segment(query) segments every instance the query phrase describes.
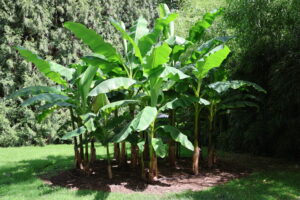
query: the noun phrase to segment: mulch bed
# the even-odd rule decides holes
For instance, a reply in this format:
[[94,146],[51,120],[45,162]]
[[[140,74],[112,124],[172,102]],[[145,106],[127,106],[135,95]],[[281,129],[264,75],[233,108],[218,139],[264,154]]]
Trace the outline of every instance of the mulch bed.
[[158,181],[150,184],[141,179],[140,174],[140,169],[131,169],[130,167],[120,168],[118,167],[116,162],[112,162],[113,179],[109,180],[107,177],[107,165],[105,160],[97,160],[92,167],[92,174],[88,176],[79,170],[73,169],[58,172],[55,176],[44,175],[40,177],[46,183],[55,186],[59,186],[69,188],[73,190],[94,190],[110,192],[129,193],[138,192],[159,194],[179,192],[187,190],[196,191],[203,190],[216,185],[223,184],[233,179],[239,178],[248,175],[250,171],[236,164],[225,161],[219,160],[217,165],[212,169],[208,170],[205,166],[200,170],[200,174],[196,176],[191,174],[191,163],[190,159],[181,159],[177,161],[177,167],[174,169],[170,168],[167,164],[160,160],[158,164],[159,168],[159,174]]

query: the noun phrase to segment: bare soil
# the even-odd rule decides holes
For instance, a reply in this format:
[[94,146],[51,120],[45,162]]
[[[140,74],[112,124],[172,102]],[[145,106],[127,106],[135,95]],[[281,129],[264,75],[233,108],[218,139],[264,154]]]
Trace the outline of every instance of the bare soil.
[[175,193],[187,190],[198,191],[203,190],[216,185],[223,184],[231,180],[248,175],[250,171],[236,164],[225,161],[219,160],[217,165],[212,169],[208,169],[204,166],[200,171],[200,174],[196,176],[191,173],[191,163],[190,159],[179,159],[176,168],[169,167],[166,163],[161,163],[167,161],[160,160],[158,164],[159,168],[159,176],[157,181],[151,184],[141,179],[141,173],[139,168],[135,169],[131,169],[128,163],[128,167],[121,168],[120,169],[115,161],[112,162],[113,179],[109,180],[107,177],[107,164],[105,160],[97,160],[92,166],[92,171],[91,175],[87,175],[80,170],[72,169],[58,172],[55,176],[44,175],[41,177],[47,184],[69,188],[75,190],[94,190],[110,192],[129,193],[138,192],[160,194],[171,193]]

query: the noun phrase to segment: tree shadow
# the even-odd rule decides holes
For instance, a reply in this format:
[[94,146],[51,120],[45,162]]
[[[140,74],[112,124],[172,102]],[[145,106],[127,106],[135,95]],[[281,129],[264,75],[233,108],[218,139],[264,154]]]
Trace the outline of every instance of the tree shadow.
[[[212,200],[217,199],[223,199],[238,200],[243,199],[248,200],[252,200],[285,199],[296,199],[300,197],[300,171],[298,170],[299,174],[295,176],[297,173],[290,171],[274,171],[270,172],[266,171],[257,172],[253,174],[248,177],[243,178],[234,180],[229,183],[212,188],[208,190],[195,192],[189,191],[182,193],[171,195],[170,194],[169,198],[180,199],[188,199],[193,200],[204,199],[208,199]],[[298,195],[298,197],[294,195]]]
[[[4,188],[11,185],[25,184],[23,183],[29,184],[33,183],[38,179],[42,177],[49,177],[53,176],[62,171],[65,171],[73,167],[73,162],[74,156],[48,156],[44,159],[39,159],[25,160],[17,162],[12,166],[8,163],[7,165],[1,166],[0,171],[0,188]],[[63,189],[60,187],[43,183],[38,185],[37,189],[40,196],[48,195],[56,192]],[[80,196],[89,195],[95,194],[94,200],[104,200],[109,196],[109,192],[82,190],[76,191],[76,195]],[[109,191],[108,187],[105,191]]]

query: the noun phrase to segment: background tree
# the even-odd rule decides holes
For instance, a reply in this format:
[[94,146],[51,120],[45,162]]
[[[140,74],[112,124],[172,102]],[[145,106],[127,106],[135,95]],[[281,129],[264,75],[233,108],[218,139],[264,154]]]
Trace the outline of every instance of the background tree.
[[233,46],[236,51],[232,58],[228,63],[228,67],[232,72],[234,79],[248,80],[257,83],[267,90],[267,95],[262,99],[261,109],[259,113],[253,112],[237,112],[231,115],[229,124],[231,128],[222,135],[222,141],[228,141],[220,144],[227,150],[230,150],[263,154],[285,156],[299,158],[300,146],[300,140],[298,135],[300,115],[299,109],[300,101],[300,70],[299,65],[300,53],[300,25],[300,2],[297,0],[272,0],[268,1],[260,0],[253,1],[245,0],[234,0],[229,2],[225,14],[225,18],[228,28],[232,29],[233,33],[236,37]]
[[122,1],[114,0],[98,0],[100,1],[86,0],[79,1],[75,0],[62,1],[54,0],[18,0],[14,1],[4,0],[0,3],[0,81],[0,107],[1,108],[0,119],[4,122],[0,124],[0,146],[4,146],[34,144],[41,144],[59,142],[56,132],[61,125],[65,123],[66,116],[54,114],[51,118],[46,119],[44,123],[40,124],[35,123],[35,115],[33,110],[29,108],[19,108],[18,105],[22,102],[14,100],[4,101],[3,97],[20,88],[36,85],[53,84],[41,76],[34,65],[23,60],[17,53],[13,46],[22,46],[38,54],[47,60],[51,60],[66,66],[79,60],[79,57],[89,52],[88,47],[82,47],[81,42],[73,39],[72,34],[63,28],[63,23],[67,21],[73,21],[82,23],[102,34],[106,40],[110,41],[120,47],[120,37],[108,21],[108,17],[114,17],[115,19],[124,21],[126,25],[129,25],[141,15],[150,21],[156,14],[157,0],[126,0]]

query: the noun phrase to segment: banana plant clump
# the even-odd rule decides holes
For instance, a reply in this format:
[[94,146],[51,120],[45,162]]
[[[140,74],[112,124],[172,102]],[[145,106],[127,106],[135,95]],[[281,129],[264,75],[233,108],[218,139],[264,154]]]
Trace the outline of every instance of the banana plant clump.
[[[256,102],[252,101],[254,96],[246,92],[251,87],[261,92],[266,92],[256,84],[244,81],[230,80],[226,74],[226,79],[214,78],[220,72],[221,66],[231,52],[229,48],[225,43],[233,37],[219,37],[203,42],[204,31],[211,26],[215,18],[223,13],[221,9],[208,13],[191,28],[186,39],[175,35],[174,21],[178,14],[171,13],[167,5],[163,4],[159,6],[159,17],[155,20],[153,28],[150,30],[148,21],[141,16],[130,28],[126,29],[124,23],[110,19],[111,25],[119,32],[123,39],[123,48],[120,53],[112,44],[105,41],[101,35],[79,23],[73,22],[65,22],[64,27],[69,30],[86,45],[91,49],[92,54],[83,56],[80,62],[65,66],[40,58],[35,54],[21,47],[16,47],[21,56],[36,66],[44,76],[56,83],[56,87],[40,86],[34,86],[22,89],[12,94],[9,98],[28,97],[23,101],[22,106],[37,106],[38,120],[41,121],[54,112],[60,109],[68,109],[70,114],[69,123],[73,130],[65,134],[62,139],[67,140],[73,140],[75,161],[75,167],[82,170],[87,174],[91,174],[91,166],[96,160],[96,154],[95,141],[106,147],[107,154],[107,174],[109,179],[114,178],[110,159],[116,159],[120,168],[127,165],[126,145],[131,144],[131,168],[140,168],[141,177],[151,182],[158,180],[158,158],[168,157],[170,167],[176,167],[176,160],[180,154],[179,146],[182,146],[193,154],[191,158],[191,171],[195,174],[199,173],[199,159],[201,154],[200,143],[200,135],[204,135],[200,130],[200,117],[202,113],[209,128],[206,135],[208,142],[208,166],[212,167],[216,160],[216,145],[218,117],[234,109],[252,106],[258,107]],[[176,120],[180,108],[191,109],[194,122],[192,129],[193,134],[180,129]],[[114,158],[110,158],[109,145],[114,144]],[[240,93],[234,96],[227,94],[239,89],[243,91],[242,96]]]

